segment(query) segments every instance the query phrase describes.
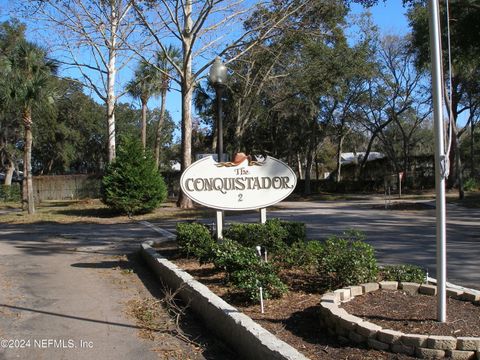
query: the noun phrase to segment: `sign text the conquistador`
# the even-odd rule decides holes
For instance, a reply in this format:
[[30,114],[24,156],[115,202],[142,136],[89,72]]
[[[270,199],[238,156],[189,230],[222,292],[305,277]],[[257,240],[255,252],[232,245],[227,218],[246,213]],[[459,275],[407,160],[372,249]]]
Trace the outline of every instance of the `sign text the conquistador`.
[[290,189],[294,187],[290,183],[290,178],[286,176],[281,177],[275,176],[277,177],[239,177],[221,178],[217,177],[213,178],[189,178],[185,180],[185,186],[188,191],[219,191],[224,194],[228,191],[233,190],[240,190],[238,191],[248,190],[277,189]]
[[216,162],[209,156],[196,162],[186,169],[181,178],[181,186],[184,193],[196,202],[212,208],[227,210],[241,210],[261,208],[269,206],[282,200],[294,190],[296,183],[296,177],[293,171],[285,164],[279,160],[269,157],[262,162],[255,162],[251,165],[247,159],[240,164],[225,166]]

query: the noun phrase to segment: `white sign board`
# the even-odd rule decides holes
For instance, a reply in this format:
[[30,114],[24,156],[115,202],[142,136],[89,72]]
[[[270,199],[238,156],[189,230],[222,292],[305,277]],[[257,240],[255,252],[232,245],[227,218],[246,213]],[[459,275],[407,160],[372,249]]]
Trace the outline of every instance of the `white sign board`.
[[296,176],[292,169],[280,160],[270,157],[261,162],[245,160],[237,164],[231,163],[216,163],[212,157],[207,157],[195,162],[185,170],[181,177],[180,184],[184,193],[195,202],[205,206],[221,210],[248,210],[268,207],[282,200],[292,193],[296,185]]

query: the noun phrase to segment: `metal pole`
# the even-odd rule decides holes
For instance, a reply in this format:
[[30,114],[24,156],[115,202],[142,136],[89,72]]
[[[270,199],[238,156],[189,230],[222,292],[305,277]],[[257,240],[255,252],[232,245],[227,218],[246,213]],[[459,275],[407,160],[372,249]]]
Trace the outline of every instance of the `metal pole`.
[[[223,162],[223,120],[222,101],[223,85],[217,83],[215,86],[217,102],[217,154],[219,163]],[[222,242],[223,238],[224,219],[225,215],[223,210],[216,212],[217,230],[217,240]]]
[[218,162],[223,162],[223,118],[222,103],[223,85],[217,83],[215,86],[216,91],[217,103],[217,146]]
[[446,322],[446,217],[445,194],[445,176],[447,164],[444,148],[443,117],[442,86],[443,81],[441,59],[439,5],[437,0],[429,0],[429,24],[431,56],[432,86],[432,91],[434,111],[435,153],[435,171],[436,193],[436,228],[437,250],[436,266],[437,268],[437,321],[442,322]]

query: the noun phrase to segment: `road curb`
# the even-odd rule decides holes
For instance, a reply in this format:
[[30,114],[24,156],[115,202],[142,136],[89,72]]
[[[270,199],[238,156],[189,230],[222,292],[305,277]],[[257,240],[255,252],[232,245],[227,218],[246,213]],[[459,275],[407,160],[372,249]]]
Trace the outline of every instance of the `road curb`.
[[154,245],[171,240],[169,236],[157,240],[144,242],[141,246],[141,254],[151,268],[162,282],[171,289],[179,291],[179,295],[202,320],[208,328],[224,341],[233,347],[242,358],[256,360],[308,360],[308,358],[286,343],[282,341],[256,323],[252,319],[229,304],[212,292],[204,285],[197,281],[189,274],[172,263],[155,251]]

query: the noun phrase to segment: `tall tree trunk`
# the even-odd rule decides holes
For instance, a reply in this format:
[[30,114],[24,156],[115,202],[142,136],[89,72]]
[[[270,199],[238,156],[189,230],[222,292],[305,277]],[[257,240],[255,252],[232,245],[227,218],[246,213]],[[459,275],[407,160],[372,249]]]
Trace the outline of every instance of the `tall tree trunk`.
[[458,141],[456,130],[456,126],[453,126],[452,132],[450,149],[449,158],[449,173],[447,181],[447,185],[449,189],[453,189],[456,184],[458,180],[457,165],[456,161],[457,143],[457,139]]
[[8,159],[7,162],[7,166],[5,175],[4,184],[6,186],[11,186],[12,182],[13,174],[15,169],[15,165],[11,159]]
[[[192,89],[190,85],[187,89],[182,89],[182,144],[181,148],[182,150],[181,169],[182,173],[191,163],[192,147],[191,148],[192,136],[191,109],[192,95]],[[193,208],[193,204],[190,198],[189,198],[180,190],[179,198],[177,202],[177,206],[183,209],[188,209]]]
[[455,148],[455,166],[457,181],[459,199],[462,200],[464,199],[463,176],[463,175],[461,167],[461,161],[459,148],[458,143],[458,139],[456,135],[457,133],[456,128],[455,131],[455,136],[454,134],[455,140],[454,144]]
[[28,214],[34,214],[35,212],[33,190],[33,183],[31,169],[31,159],[33,138],[32,135],[32,128],[31,108],[27,107],[23,111],[24,134],[25,137],[24,142],[24,180],[26,193],[25,196]]
[[470,145],[470,178],[474,179],[476,175],[475,172],[475,167],[474,150],[475,140],[474,135],[474,131],[475,123],[473,117],[471,120],[470,128],[471,132]]
[[108,136],[108,162],[111,163],[115,159],[116,155],[116,151],[115,128],[115,107],[114,84],[114,80],[110,80],[114,77],[111,73],[108,77],[109,88],[108,92],[107,101],[107,114]]
[[142,144],[144,151],[146,148],[147,128],[147,103],[146,99],[141,99],[142,113],[141,135],[142,140]]
[[336,174],[337,172],[336,181],[338,184],[341,180],[341,167],[342,165],[341,160],[341,156],[343,149],[343,144],[345,136],[343,133],[342,133],[340,137],[337,149],[337,167]]
[[233,154],[237,153],[242,151],[241,146],[241,139],[243,134],[242,121],[241,106],[241,101],[238,101],[236,105],[236,117],[235,115],[236,121],[235,125],[234,138],[234,149]]
[[305,182],[304,195],[310,195],[311,193],[311,173],[313,165],[314,151],[314,146],[310,146],[307,153],[307,159],[305,170]]
[[301,157],[300,153],[297,153],[297,162],[299,177],[299,179],[302,179],[303,177],[303,168],[302,164]]
[[[387,125],[383,125],[379,128],[378,128],[373,132],[366,149],[365,154],[360,164],[358,171],[358,177],[364,177],[364,173],[365,169],[374,141],[380,132]],[[357,180],[357,176],[355,176],[355,180]]]
[[159,119],[157,125],[155,143],[155,160],[157,168],[158,169],[160,165],[160,155],[161,137],[161,133],[164,122],[166,103],[166,98],[167,92],[165,88],[161,93],[161,101],[160,114]]
[[[181,85],[182,95],[182,140],[181,149],[182,153],[181,164],[181,170],[182,172],[191,164],[192,148],[192,123],[191,119],[192,101],[193,88],[192,63],[192,37],[191,33],[192,29],[192,18],[191,14],[192,10],[192,0],[186,0],[185,5],[185,20],[182,44],[183,58],[183,73]],[[193,208],[193,202],[180,190],[179,198],[177,202],[177,206],[183,209]]]
[[115,159],[116,155],[115,123],[115,113],[116,97],[115,92],[116,70],[116,55],[117,57],[116,48],[116,39],[118,27],[118,15],[116,11],[114,3],[112,3],[110,17],[111,15],[111,32],[109,48],[109,53],[107,75],[107,100],[106,98],[107,112],[108,138],[108,162],[110,163]]

